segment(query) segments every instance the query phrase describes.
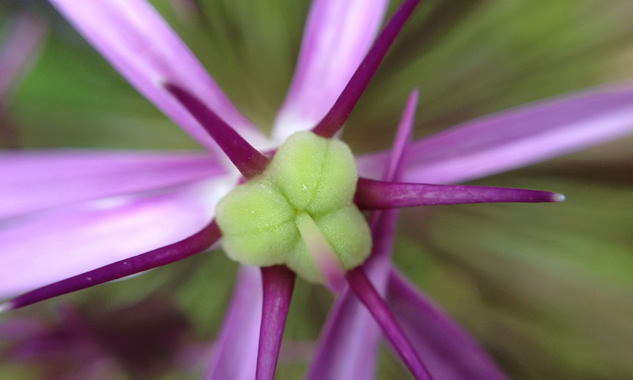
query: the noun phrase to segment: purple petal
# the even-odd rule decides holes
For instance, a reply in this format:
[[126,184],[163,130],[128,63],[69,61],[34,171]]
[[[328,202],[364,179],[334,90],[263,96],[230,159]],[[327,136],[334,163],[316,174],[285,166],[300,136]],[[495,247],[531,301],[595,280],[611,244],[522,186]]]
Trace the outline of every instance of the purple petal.
[[294,287],[296,274],[284,266],[261,267],[262,276],[263,298],[262,319],[259,340],[259,344],[256,375],[256,380],[273,380],[275,372],[287,316]]
[[0,47],[0,146],[7,148],[17,148],[21,145],[18,131],[5,116],[6,109],[11,101],[13,91],[23,77],[30,69],[37,59],[43,45],[47,32],[48,27],[42,20],[26,12],[10,17],[2,31],[4,43]]
[[[308,373],[308,380],[330,379],[370,379],[375,377],[379,339],[382,331],[367,310],[348,289],[336,302],[329,315],[320,338],[315,356]],[[363,266],[367,274],[380,294],[385,294],[391,266],[391,254],[398,216],[398,210],[389,210],[382,212],[373,212],[370,221],[373,239],[373,246],[370,258]],[[400,176],[406,160],[406,149],[411,137],[414,115],[418,97],[417,91],[413,91],[406,106],[396,134],[388,166],[389,170],[384,175],[384,180],[394,180]]]
[[206,147],[214,147],[212,140],[191,115],[162,88],[161,84],[166,82],[175,83],[190,90],[224,120],[238,130],[245,138],[252,139],[252,143],[262,143],[263,137],[244,116],[242,116],[181,40],[150,4],[143,0],[50,0],[57,8],[110,63],[141,93]]
[[82,151],[16,151],[0,153],[0,219],[26,213],[73,203],[134,192],[141,192],[179,185],[225,175],[226,171],[218,162],[206,154],[179,153],[94,152]]
[[566,198],[561,194],[534,190],[510,188],[476,186],[456,185],[442,185],[407,183],[399,183],[378,181],[360,178],[358,182],[354,203],[361,209],[383,209],[424,206],[482,203],[523,202],[527,203],[550,202],[560,202]]
[[470,336],[447,314],[426,297],[421,294],[399,274],[394,272],[389,279],[388,304],[400,323],[403,329],[412,342],[419,355],[423,357],[432,375],[437,379],[450,380],[470,379],[493,380],[506,378],[503,373]]
[[221,237],[221,233],[214,220],[200,231],[195,234],[175,243],[164,246],[151,251],[92,270],[25,293],[0,306],[1,310],[11,310],[23,307],[55,297],[91,287],[136,274],[184,259],[208,249]]
[[81,203],[73,206],[6,220],[0,223],[0,279],[0,297],[17,294],[156,249],[181,240],[198,232],[211,220],[215,203],[232,186],[223,179],[187,187],[172,189],[163,192],[132,196],[120,196]]
[[322,119],[334,103],[366,54],[378,31],[386,11],[388,0],[353,0],[349,1],[329,0],[315,0],[312,4],[306,25],[300,54],[292,83],[275,125],[274,136],[277,141],[283,141],[294,132],[311,128]]
[[269,162],[267,158],[254,148],[245,140],[230,126],[220,118],[197,98],[185,90],[171,83],[166,83],[165,88],[190,112],[209,134],[229,158],[231,161],[246,178],[252,178],[262,173],[265,169]]
[[400,177],[405,167],[405,164],[407,148],[410,144],[413,131],[413,125],[420,92],[416,89],[411,92],[411,93],[408,99],[399,124],[394,142],[390,153],[390,157],[387,169],[383,176],[383,181],[393,181]]
[[379,66],[391,45],[421,0],[405,0],[402,4],[396,11],[376,40],[332,107],[313,129],[314,134],[326,137],[332,137],[340,130],[363,93]]
[[411,343],[387,306],[374,287],[369,281],[361,268],[356,268],[347,273],[347,277],[350,287],[380,325],[391,343],[416,379],[431,379],[433,378],[425,365],[418,356]]
[[[454,183],[470,180],[524,166],[619,138],[633,132],[633,88],[631,84],[606,88],[516,109],[468,122],[414,143],[411,149],[409,164],[404,179],[413,182]],[[358,164],[361,174],[375,178],[388,159],[388,152],[360,157]]]
[[253,380],[255,377],[261,319],[262,303],[262,282],[259,268],[241,266],[234,292],[220,332],[216,340],[209,368],[205,376],[207,380],[223,379],[242,380]]
[[28,69],[39,54],[47,32],[47,25],[41,20],[29,14],[20,14],[10,18],[6,28],[4,28],[8,35],[4,36],[3,44],[0,48],[0,111],[3,107],[5,98],[10,89]]

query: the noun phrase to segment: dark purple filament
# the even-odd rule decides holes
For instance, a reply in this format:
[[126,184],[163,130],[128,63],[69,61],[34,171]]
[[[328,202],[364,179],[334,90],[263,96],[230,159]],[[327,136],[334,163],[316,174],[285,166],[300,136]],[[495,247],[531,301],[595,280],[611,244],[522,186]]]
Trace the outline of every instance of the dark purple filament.
[[263,287],[263,300],[262,317],[259,341],[259,348],[257,361],[256,380],[273,380],[275,373],[287,316],[296,277],[295,273],[284,266],[261,267]]
[[408,19],[421,0],[405,0],[403,4],[399,7],[380,34],[340,95],[333,106],[319,123],[312,130],[315,134],[325,137],[332,137],[338,132],[347,119],[372,78],[390,47]]
[[351,288],[356,295],[367,308],[374,318],[382,328],[385,334],[409,369],[414,376],[419,380],[431,380],[432,376],[422,361],[419,357],[391,312],[385,303],[367,277],[361,266],[347,272],[346,277]]
[[90,287],[165,265],[181,260],[206,250],[221,237],[221,232],[214,220],[199,232],[178,242],[120,261],[45,286],[23,294],[8,302],[4,306],[10,310],[22,307],[58,296]]
[[247,178],[253,178],[264,171],[269,162],[267,158],[252,146],[230,126],[196,97],[184,89],[173,83],[165,83],[164,88],[174,96],[191,114],[205,129],[214,140],[226,154],[239,171]]
[[487,187],[460,185],[445,185],[387,182],[361,178],[358,182],[354,202],[360,209],[382,209],[424,206],[459,204],[520,202],[527,203],[550,202],[558,202],[564,200],[563,194],[535,190],[495,187]]

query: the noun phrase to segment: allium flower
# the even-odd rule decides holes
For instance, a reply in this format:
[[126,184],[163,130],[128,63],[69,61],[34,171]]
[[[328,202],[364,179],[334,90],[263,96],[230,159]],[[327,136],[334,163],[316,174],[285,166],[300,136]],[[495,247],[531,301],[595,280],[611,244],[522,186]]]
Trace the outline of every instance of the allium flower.
[[[564,199],[560,194],[530,190],[438,184],[457,183],[508,170],[623,136],[633,130],[633,89],[629,86],[613,87],[514,110],[466,123],[425,139],[409,143],[418,91],[412,91],[399,125],[394,147],[389,151],[354,158],[345,144],[335,139],[394,40],[420,0],[405,0],[378,34],[388,4],[386,0],[356,1],[316,0],[312,5],[294,78],[269,140],[239,113],[182,42],[149,4],[142,0],[50,0],[131,84],[209,150],[209,154],[46,152],[3,153],[0,159],[1,236],[0,293],[6,296],[26,292],[1,306],[5,311],[165,265],[204,251],[220,240],[230,257],[245,265],[242,269],[206,377],[222,379],[273,378],[296,273],[306,280],[325,284],[338,295],[307,375],[310,379],[373,378],[378,342],[382,332],[416,378],[504,378],[503,374],[466,333],[408,282],[391,264],[390,253],[394,238],[398,207],[487,202],[550,202]],[[358,210],[372,210],[368,224]]]

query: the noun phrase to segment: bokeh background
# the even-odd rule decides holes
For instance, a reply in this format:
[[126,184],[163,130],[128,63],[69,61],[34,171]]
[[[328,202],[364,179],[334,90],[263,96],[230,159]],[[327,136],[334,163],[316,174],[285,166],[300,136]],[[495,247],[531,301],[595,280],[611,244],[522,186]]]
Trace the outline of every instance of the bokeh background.
[[[468,329],[513,379],[625,379],[633,377],[633,139],[628,138],[526,168],[473,182],[480,185],[526,187],[566,193],[567,201],[561,204],[448,206],[406,210],[402,214],[394,256],[401,269]],[[343,138],[357,154],[388,148],[408,93],[415,87],[420,88],[420,104],[416,121],[416,139],[463,121],[537,100],[633,78],[633,2],[626,0],[425,0],[406,27],[349,120]],[[206,253],[125,281],[107,284],[0,316],[0,377],[4,379],[198,379],[228,302],[237,266],[218,251]],[[27,14],[47,29],[43,47],[1,107],[0,148],[66,148],[160,150],[200,150],[197,144],[127,84],[45,1],[0,0],[0,42],[18,16]],[[309,2],[293,0],[162,0],[152,1],[240,109],[264,130],[269,130],[293,73]],[[298,281],[288,322],[277,379],[300,379],[333,298],[325,289]],[[384,348],[380,363],[380,379],[407,378],[408,371]]]

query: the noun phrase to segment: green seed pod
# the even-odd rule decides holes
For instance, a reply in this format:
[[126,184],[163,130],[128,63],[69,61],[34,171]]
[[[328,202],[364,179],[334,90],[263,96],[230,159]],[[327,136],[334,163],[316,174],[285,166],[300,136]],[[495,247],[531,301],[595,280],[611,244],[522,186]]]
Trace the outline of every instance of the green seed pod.
[[297,225],[307,218],[312,219],[319,228],[313,233],[322,233],[344,269],[350,269],[359,265],[368,257],[371,247],[371,236],[366,220],[352,202],[358,177],[354,158],[349,148],[341,141],[319,137],[309,132],[298,132],[292,136],[281,146],[265,172],[248,182],[237,187],[220,201],[216,209],[217,222],[223,234],[223,247],[229,257],[245,265],[266,266],[280,264],[286,264],[304,279],[313,282],[324,282],[314,261],[313,254],[302,238]]

